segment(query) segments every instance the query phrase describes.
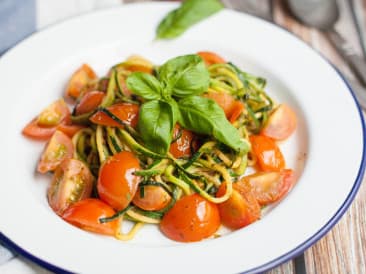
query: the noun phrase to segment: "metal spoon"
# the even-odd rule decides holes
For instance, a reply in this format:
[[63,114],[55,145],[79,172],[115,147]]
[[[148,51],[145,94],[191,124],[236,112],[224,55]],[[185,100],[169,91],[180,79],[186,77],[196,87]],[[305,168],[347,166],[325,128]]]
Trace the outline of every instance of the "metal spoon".
[[307,25],[321,30],[325,32],[337,50],[349,64],[352,70],[363,85],[352,85],[362,107],[366,110],[366,60],[361,56],[357,55],[350,45],[346,41],[334,28],[335,23],[339,20],[339,11],[336,0],[287,0],[288,5],[290,10],[297,19]]

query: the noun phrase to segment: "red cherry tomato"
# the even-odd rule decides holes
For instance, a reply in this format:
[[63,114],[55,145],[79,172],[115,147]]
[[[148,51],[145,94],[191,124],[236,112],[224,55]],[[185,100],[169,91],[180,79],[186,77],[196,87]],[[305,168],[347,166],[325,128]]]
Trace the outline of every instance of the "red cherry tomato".
[[[221,222],[226,226],[232,229],[238,229],[246,226],[254,222],[259,219],[261,214],[260,207],[257,201],[253,195],[250,191],[250,188],[245,185],[241,186],[234,182],[233,191],[231,197],[223,203],[218,204],[220,214]],[[226,184],[222,183],[216,195],[218,197],[223,196],[226,191]]]
[[131,152],[127,151],[123,151],[108,158],[100,169],[97,187],[100,198],[105,202],[117,210],[121,210],[127,207],[134,197],[137,190],[140,179],[138,176],[134,175],[134,172],[140,169],[139,159]]
[[235,122],[243,111],[244,109],[244,105],[243,103],[239,101],[234,99],[230,94],[225,93],[213,92],[209,92],[204,95],[204,97],[209,98],[215,101],[224,111],[227,118],[231,123]]
[[297,121],[295,112],[291,108],[285,104],[281,104],[270,116],[267,122],[264,127],[261,131],[261,134],[276,140],[283,140],[289,137],[293,133],[296,128]]
[[66,159],[56,168],[51,184],[48,190],[48,201],[52,209],[60,216],[66,208],[72,204],[78,201],[89,197],[91,193],[93,185],[94,178],[89,169],[83,162],[75,159]]
[[153,210],[160,210],[166,207],[169,203],[171,201],[171,197],[168,192],[161,187],[152,185],[146,185],[148,186],[143,186],[143,198],[141,195],[141,185],[138,189],[134,197],[132,202],[138,207],[143,209],[146,210],[152,211]]
[[41,173],[46,173],[46,172],[55,170],[60,163],[65,159],[72,158],[74,150],[72,141],[69,137],[60,131],[56,131],[53,135],[50,140],[46,145],[45,149],[43,152],[37,167],[37,171]]
[[185,242],[190,242],[199,241],[212,235],[217,231],[220,225],[220,218],[217,206],[203,198],[197,194],[192,194],[194,195],[185,196],[180,199],[176,203],[164,216],[160,224],[161,231],[169,238],[176,241]]
[[173,140],[176,140],[175,141],[171,143],[169,151],[175,158],[178,158],[186,156],[191,156],[192,148],[192,142],[194,138],[194,134],[190,131],[182,128],[177,124],[176,124],[174,129],[173,136]]
[[116,212],[108,205],[100,200],[96,199],[89,198],[77,202],[72,205],[66,209],[62,215],[62,218],[73,225],[85,230],[101,234],[115,236],[120,228],[120,223],[119,219],[114,220],[109,222],[101,223],[100,220],[102,218],[113,216]]
[[236,101],[232,104],[229,116],[228,118],[231,123],[235,122],[239,117],[245,108],[243,103],[237,100],[234,100]]
[[256,157],[260,168],[263,171],[279,171],[285,168],[285,161],[282,153],[277,145],[274,140],[268,137],[259,135],[250,135],[250,140],[252,147],[252,151]]
[[42,111],[38,116],[25,126],[22,132],[25,136],[39,140],[46,140],[50,138],[56,130],[57,126],[70,116],[70,112],[66,104],[63,99],[59,99],[51,104]]
[[87,127],[82,125],[72,124],[71,122],[67,122],[65,121],[57,126],[57,130],[58,130],[62,132],[71,138],[80,130]]
[[197,53],[204,61],[207,67],[213,64],[223,63],[227,63],[224,59],[215,53],[207,51],[202,51]]
[[90,66],[86,64],[83,64],[79,69],[74,72],[70,79],[67,87],[65,93],[67,97],[70,97],[74,99],[77,99],[81,93],[84,87],[91,81],[97,78],[96,74]]
[[85,93],[78,103],[75,108],[75,115],[79,115],[90,112],[96,109],[101,103],[105,95],[105,93],[100,91],[92,91]]
[[22,134],[30,138],[37,140],[48,140],[53,134],[56,130],[56,127],[40,127],[37,123],[37,118],[36,118],[26,125],[26,127],[22,130]]
[[[137,125],[138,120],[139,106],[135,104],[125,103],[118,103],[116,104],[111,106],[107,108],[108,110],[118,118],[127,124],[133,127]],[[117,127],[124,127],[121,125],[106,114],[102,111],[98,111],[90,117],[90,119],[93,123],[101,125]]]
[[252,175],[246,176],[241,179],[237,184],[240,185],[248,185],[251,189],[251,191],[260,205],[264,206],[277,201],[286,195],[293,185],[296,179],[294,174],[292,170],[286,169],[279,172],[259,172]]

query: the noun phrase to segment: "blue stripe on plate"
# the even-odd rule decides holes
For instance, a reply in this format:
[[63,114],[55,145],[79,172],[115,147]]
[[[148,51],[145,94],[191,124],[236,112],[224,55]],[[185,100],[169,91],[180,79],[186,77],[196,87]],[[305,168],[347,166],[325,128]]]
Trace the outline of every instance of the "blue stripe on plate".
[[0,3],[0,55],[6,51],[6,50],[14,45],[36,30],[36,15],[35,0],[1,0]]

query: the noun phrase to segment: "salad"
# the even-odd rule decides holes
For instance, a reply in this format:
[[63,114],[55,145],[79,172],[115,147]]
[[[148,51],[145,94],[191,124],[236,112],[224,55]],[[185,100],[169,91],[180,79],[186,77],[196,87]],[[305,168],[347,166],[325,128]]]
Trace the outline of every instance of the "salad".
[[[158,66],[139,56],[133,56],[111,68],[105,77],[98,77],[89,65],[84,64],[72,74],[63,97],[49,105],[24,127],[22,134],[33,139],[47,141],[37,167],[37,172],[53,174],[47,193],[48,202],[53,211],[69,223],[85,230],[115,237],[121,240],[131,240],[144,224],[157,224],[164,235],[173,240],[183,242],[199,241],[212,236],[218,236],[217,232],[221,224],[233,230],[242,228],[260,219],[263,207],[279,201],[287,194],[296,181],[293,171],[286,166],[286,162],[277,142],[285,140],[296,130],[296,114],[287,104],[276,104],[265,91],[266,80],[243,71],[234,64],[211,52],[193,54],[175,57]],[[124,234],[120,228],[125,221],[134,223],[130,231]],[[72,112],[68,105],[72,103]]]

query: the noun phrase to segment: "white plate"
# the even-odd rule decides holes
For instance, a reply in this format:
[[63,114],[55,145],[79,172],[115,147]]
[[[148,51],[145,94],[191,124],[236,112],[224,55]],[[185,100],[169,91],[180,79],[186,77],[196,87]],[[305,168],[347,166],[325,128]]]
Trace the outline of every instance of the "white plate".
[[[0,61],[2,104],[0,111],[2,130],[1,138],[2,148],[1,167],[2,171],[0,208],[2,240],[24,255],[52,270],[64,270],[87,273],[135,272],[186,273],[191,271],[205,273],[233,273],[249,271],[264,271],[297,255],[312,244],[334,225],[350,204],[360,184],[364,169],[364,127],[362,115],[350,89],[334,68],[308,46],[285,31],[268,23],[247,15],[225,10],[192,28],[181,37],[171,41],[153,41],[155,28],[159,20],[176,5],[169,3],[149,3],[124,6],[76,18],[54,26],[32,36],[8,52]],[[265,77],[268,81],[268,93],[281,102],[287,102],[296,110],[299,120],[299,125],[295,135],[281,145],[289,166],[295,169],[299,177],[298,183],[287,197],[259,221],[245,228],[217,239],[190,244],[178,244],[167,239],[153,226],[146,226],[133,241],[127,243],[83,231],[66,223],[54,214],[47,204],[45,193],[50,177],[35,175],[35,165],[44,144],[25,139],[20,133],[23,126],[45,106],[53,100],[61,96],[68,77],[83,62],[89,63],[101,75],[105,74],[108,68],[131,54],[139,54],[159,64],[168,58],[200,50],[211,50],[236,63],[245,70]]]

